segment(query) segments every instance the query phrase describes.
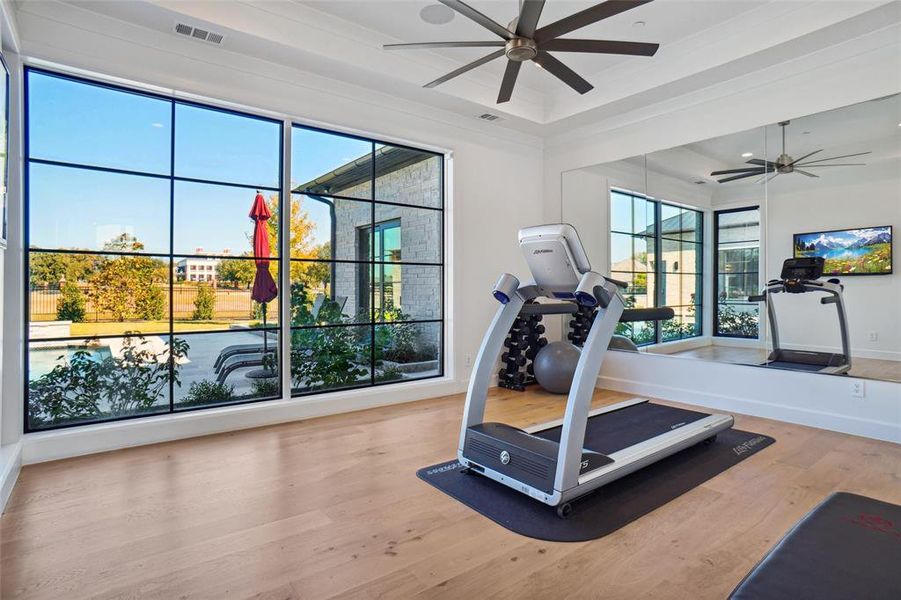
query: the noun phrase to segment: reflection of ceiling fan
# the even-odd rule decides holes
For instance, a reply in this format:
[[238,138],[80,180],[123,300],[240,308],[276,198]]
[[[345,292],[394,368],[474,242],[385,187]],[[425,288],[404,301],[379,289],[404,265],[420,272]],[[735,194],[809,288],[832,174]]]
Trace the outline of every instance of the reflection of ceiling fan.
[[506,28],[459,0],[438,0],[443,4],[472,20],[503,39],[492,41],[433,42],[384,45],[384,49],[425,49],[475,47],[496,47],[500,49],[428,83],[424,87],[431,88],[502,56],[509,59],[496,103],[509,102],[522,63],[530,59],[582,95],[594,88],[591,84],[548,52],[569,52],[653,56],[660,44],[601,40],[559,39],[562,35],[647,3],[653,0],[609,0],[540,28],[536,27],[546,0],[520,0],[520,13]]
[[786,154],[785,143],[786,128],[791,121],[784,121],[779,123],[782,130],[782,154],[774,161],[755,159],[748,160],[747,163],[755,166],[734,169],[715,171],[710,174],[712,176],[727,175],[734,175],[717,181],[723,183],[739,179],[755,176],[762,176],[761,180],[769,181],[781,174],[800,173],[809,177],[818,178],[819,176],[805,169],[845,166],[865,166],[865,163],[820,164],[824,162],[869,154],[870,151],[846,155],[803,162],[808,158],[822,151],[822,148],[796,159]]

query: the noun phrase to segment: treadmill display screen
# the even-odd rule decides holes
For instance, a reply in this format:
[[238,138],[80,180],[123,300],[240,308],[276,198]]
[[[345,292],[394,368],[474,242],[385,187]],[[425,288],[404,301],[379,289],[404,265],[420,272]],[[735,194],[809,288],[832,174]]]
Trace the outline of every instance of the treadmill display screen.
[[892,273],[892,226],[873,227],[794,234],[794,258],[811,257],[821,257],[825,259],[823,274],[827,276],[880,275]]

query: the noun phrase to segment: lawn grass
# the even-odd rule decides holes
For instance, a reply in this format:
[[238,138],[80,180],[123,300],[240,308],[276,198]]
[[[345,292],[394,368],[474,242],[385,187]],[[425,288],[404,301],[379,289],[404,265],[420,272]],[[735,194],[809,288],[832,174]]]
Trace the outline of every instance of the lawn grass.
[[[101,335],[122,335],[127,332],[168,332],[169,326],[169,320],[154,320],[150,321],[128,322],[92,322],[72,323],[70,335],[74,337]],[[174,331],[186,331],[228,329],[230,325],[237,323],[233,321],[218,320],[200,321],[183,321],[175,320],[174,325]]]

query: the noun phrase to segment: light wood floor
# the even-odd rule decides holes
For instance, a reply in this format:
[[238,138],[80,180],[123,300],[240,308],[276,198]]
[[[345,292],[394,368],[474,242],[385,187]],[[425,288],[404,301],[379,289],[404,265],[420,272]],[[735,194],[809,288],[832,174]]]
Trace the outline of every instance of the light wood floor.
[[[722,598],[795,521],[833,490],[849,490],[901,504],[901,446],[815,429],[737,415],[735,426],[776,437],[776,444],[641,519],[604,538],[586,543],[547,543],[512,534],[415,478],[415,469],[453,457],[463,398],[454,397],[24,467],[0,526],[0,594],[3,600],[109,598],[211,599],[432,598],[466,599],[499,598]],[[490,416],[523,426],[558,416],[562,398],[536,392],[519,393],[497,390],[489,407]],[[595,403],[622,400],[624,395],[601,391]]]
[[[755,364],[764,362],[767,357],[767,351],[761,348],[749,348],[713,345],[671,353],[672,356],[695,358],[706,360],[743,364]],[[852,357],[852,367],[848,375],[857,377],[895,382],[901,382],[901,361],[861,358]]]

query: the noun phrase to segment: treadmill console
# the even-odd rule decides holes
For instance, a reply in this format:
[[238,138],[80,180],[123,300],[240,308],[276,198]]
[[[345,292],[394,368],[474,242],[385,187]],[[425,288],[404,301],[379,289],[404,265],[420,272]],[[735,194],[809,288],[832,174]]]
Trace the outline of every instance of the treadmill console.
[[822,257],[799,257],[786,259],[783,264],[781,275],[786,291],[791,292],[800,292],[804,291],[800,283],[816,281],[822,277],[826,260]]

